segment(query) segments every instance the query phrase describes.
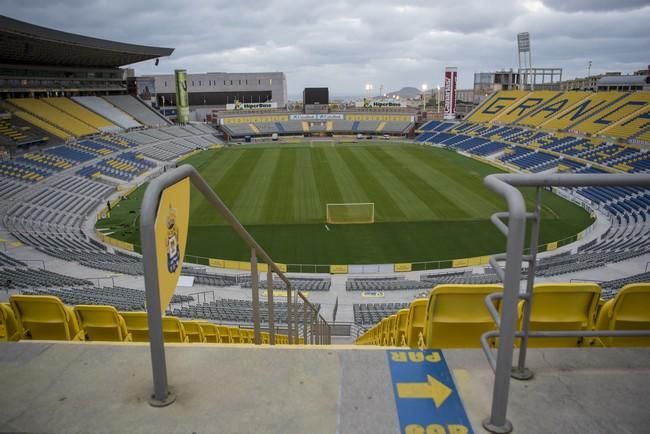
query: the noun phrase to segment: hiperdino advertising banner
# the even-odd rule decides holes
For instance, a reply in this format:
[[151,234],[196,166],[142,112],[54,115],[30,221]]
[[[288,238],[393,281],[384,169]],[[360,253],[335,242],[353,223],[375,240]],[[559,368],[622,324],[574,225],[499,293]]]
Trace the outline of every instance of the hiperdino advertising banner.
[[182,124],[189,123],[189,103],[188,96],[187,75],[186,70],[175,70],[176,94],[176,104],[177,114],[176,112],[177,122]]
[[269,102],[247,103],[243,103],[235,100],[235,104],[226,104],[226,110],[247,110],[270,109],[277,109],[277,102]]
[[373,100],[366,98],[360,101],[355,101],[355,107],[360,108],[395,108],[406,107],[406,102],[393,99],[379,99]]
[[187,238],[189,215],[190,181],[188,177],[168,187],[162,192],[154,225],[155,233],[156,254],[161,311],[164,313],[175,291],[177,282],[181,273]]

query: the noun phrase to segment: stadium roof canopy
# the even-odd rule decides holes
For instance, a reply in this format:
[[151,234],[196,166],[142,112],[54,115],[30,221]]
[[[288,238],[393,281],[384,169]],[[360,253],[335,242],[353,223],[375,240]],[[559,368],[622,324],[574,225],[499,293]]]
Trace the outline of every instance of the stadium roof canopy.
[[51,29],[31,24],[0,15],[0,63],[58,66],[93,67],[117,67],[152,59],[171,55],[174,49],[136,45],[94,38]]

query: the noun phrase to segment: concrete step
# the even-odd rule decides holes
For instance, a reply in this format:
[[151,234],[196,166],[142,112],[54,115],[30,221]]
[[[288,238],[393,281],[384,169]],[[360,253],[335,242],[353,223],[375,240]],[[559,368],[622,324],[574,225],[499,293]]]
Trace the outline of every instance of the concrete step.
[[[338,345],[328,347],[166,344],[168,379],[177,401],[165,408],[153,408],[147,403],[152,386],[149,346],[144,344],[59,343],[20,342],[0,344],[0,432],[94,433],[101,432],[129,433],[397,433],[482,433],[481,421],[490,413],[493,374],[480,350],[411,351]],[[508,417],[517,433],[645,433],[650,423],[647,403],[650,396],[650,349],[586,349],[530,349],[528,366],[536,373],[534,379],[526,382],[512,381]],[[462,422],[466,410],[468,424]]]

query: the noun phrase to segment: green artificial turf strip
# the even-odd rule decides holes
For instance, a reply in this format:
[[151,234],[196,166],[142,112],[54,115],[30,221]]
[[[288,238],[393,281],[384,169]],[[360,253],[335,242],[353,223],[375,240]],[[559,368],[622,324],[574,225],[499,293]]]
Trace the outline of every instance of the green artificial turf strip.
[[[489,220],[491,213],[506,210],[504,201],[482,184],[484,176],[500,171],[491,166],[446,150],[411,144],[391,144],[371,142],[359,144],[274,144],[237,146],[219,150],[210,150],[190,157],[183,162],[194,166],[275,261],[294,264],[347,264],[413,262],[478,256],[505,251],[505,239]],[[188,253],[197,256],[241,260],[250,260],[250,252],[193,188],[192,193]],[[575,235],[591,223],[589,215],[582,209],[548,192],[543,193],[543,218],[540,244]],[[98,221],[97,227],[111,229],[113,237],[139,245],[138,212],[145,187],[141,187],[115,208],[110,218]],[[325,225],[326,203],[375,202],[375,224],[364,225]],[[535,191],[523,191],[530,210]]]

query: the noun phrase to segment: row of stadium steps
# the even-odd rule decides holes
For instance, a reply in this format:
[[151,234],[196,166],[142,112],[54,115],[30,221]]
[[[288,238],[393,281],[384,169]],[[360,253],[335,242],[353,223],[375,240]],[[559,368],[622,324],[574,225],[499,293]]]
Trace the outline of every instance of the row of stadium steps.
[[570,131],[582,134],[600,134],[618,139],[627,140],[639,135],[641,131],[647,127],[647,121],[650,111],[650,92],[642,91],[628,93],[618,92],[600,92],[596,93],[580,92],[567,92],[537,91],[533,92],[517,91],[502,91],[494,94],[468,116],[467,120],[471,122],[504,125],[519,125],[551,131]]
[[102,97],[92,96],[39,98],[13,98],[2,102],[2,107],[9,108],[15,116],[60,139],[68,140],[72,137],[80,137],[93,135],[101,132],[108,133],[115,133],[125,130],[146,126],[153,127],[166,126],[170,124],[165,118],[136,98],[129,95],[115,95]]
[[[62,291],[56,294],[72,300],[90,301],[91,303],[75,303],[74,308],[64,305],[60,297],[44,292],[34,291],[30,294],[12,295],[7,302],[0,305],[2,311],[3,341],[40,340],[107,342],[149,342],[149,332],[146,312],[142,310],[144,305],[144,292],[127,288],[111,288],[107,295],[104,287],[95,298],[87,298],[68,295]],[[253,330],[236,327],[216,324],[206,321],[182,321],[173,316],[164,316],[163,321],[165,343],[211,343],[234,344],[253,343]],[[123,301],[109,305],[101,304],[102,299],[112,300],[117,297]],[[280,344],[287,343],[287,336],[281,334],[276,336]],[[113,304],[120,304],[127,307],[127,311],[119,312]],[[264,332],[264,338],[268,344],[268,333]]]
[[[517,153],[517,159],[526,149],[551,155],[559,163],[568,157],[584,165],[588,164],[629,172],[635,172],[642,171],[650,162],[650,157],[648,153],[635,146],[608,143],[601,139],[580,137],[564,133],[556,135],[513,127],[478,126],[474,124],[463,123],[447,132],[429,133],[425,132],[416,137],[416,141],[424,143],[431,143],[448,146],[469,153],[483,156],[490,155],[482,152],[474,152],[487,143],[485,140],[508,144],[513,152]],[[540,155],[540,164],[545,163],[541,170],[553,169],[552,159],[544,155]],[[624,163],[629,160],[634,164],[628,166]]]
[[[495,329],[495,324],[485,305],[485,299],[489,294],[503,291],[502,285],[455,285],[443,284],[437,286],[424,298],[414,299],[408,307],[394,306],[397,311],[383,319],[357,339],[357,344],[418,348],[480,348],[480,338],[482,334]],[[530,330],[586,331],[591,330],[650,330],[650,284],[644,283],[625,285],[609,302],[601,302],[601,287],[593,283],[560,284],[556,283],[545,283],[534,286],[532,309],[530,320]],[[571,338],[529,338],[529,345],[533,347],[629,346],[650,346],[650,337],[604,338],[575,337]]]
[[[380,134],[404,135],[410,130],[413,124],[407,120],[402,121],[390,120],[333,120],[313,122],[305,121],[275,120],[280,116],[253,116],[255,117],[226,118],[222,129],[230,138],[238,138],[248,136],[269,136],[273,134],[284,135],[290,135],[326,132],[337,134],[354,134],[358,133],[369,134]],[[259,118],[265,120],[254,120]],[[283,117],[288,119],[288,115]]]
[[[171,126],[153,130],[141,130],[120,135],[99,135],[65,145],[50,148],[40,153],[27,153],[13,160],[0,162],[0,198],[5,199],[20,193],[24,199],[19,203],[8,203],[3,220],[4,225],[19,241],[48,255],[94,268],[132,275],[142,274],[142,263],[139,257],[121,253],[113,253],[104,245],[92,239],[82,231],[82,224],[89,214],[106,203],[107,199],[116,192],[116,185],[123,179],[132,179],[155,168],[158,164],[154,160],[165,161],[177,158],[201,148],[205,149],[219,142],[211,128],[203,125],[189,126]],[[79,164],[85,164],[85,168],[77,169]],[[101,179],[94,179],[101,174]]]
[[[441,144],[481,157],[496,158],[514,168],[531,172],[560,169],[577,173],[606,173],[607,166],[620,166],[630,160],[630,166],[624,166],[626,172],[637,172],[647,170],[650,160],[647,153],[633,147],[610,144],[597,139],[575,137],[570,135],[546,136],[528,135],[529,140],[536,141],[539,146],[533,148],[524,139],[521,145],[511,145],[501,142],[481,142],[495,138],[494,132],[510,137],[522,137],[522,129],[515,127],[479,126],[466,122],[450,129],[451,133],[426,133],[426,142]],[[609,192],[619,190],[603,188],[580,188],[569,190],[568,194],[587,202],[605,214],[613,223],[613,227],[594,241],[582,247],[569,260],[553,259],[544,260],[536,272],[542,276],[554,276],[599,267],[604,262],[618,262],[650,252],[650,208],[648,204],[649,190],[644,188],[618,189],[625,193],[614,195]],[[469,136],[472,132],[484,133],[486,137]],[[483,148],[490,150],[482,153]],[[454,134],[455,130],[463,133]]]
[[[310,345],[310,335],[299,335],[297,345],[288,346],[288,337],[281,331],[276,335],[278,346],[267,345],[270,336],[262,329],[262,346],[251,345],[252,330],[208,321],[189,321],[167,316],[163,318],[167,378],[177,401],[165,408],[152,409],[147,402],[152,389],[147,317],[145,312],[121,312],[106,304],[65,306],[53,296],[12,296],[9,303],[0,303],[3,335],[19,342],[0,342],[0,355],[3,365],[0,387],[12,391],[12,398],[2,402],[6,430],[21,432],[69,432],[70,418],[61,419],[61,414],[75,414],[74,430],[81,432],[132,432],[135,421],[148,431],[164,432],[171,427],[194,432],[211,432],[216,423],[222,432],[267,432],[304,433],[359,432],[360,426],[373,432],[426,432],[427,425],[435,432],[452,434],[480,432],[483,419],[488,416],[494,377],[483,354],[471,337],[484,328],[484,296],[499,286],[485,285],[447,291],[450,286],[438,286],[425,297],[408,304],[385,304],[376,311],[396,311],[360,337],[357,346]],[[508,417],[517,431],[534,434],[553,432],[582,433],[585,427],[604,432],[644,432],[648,417],[641,405],[650,386],[648,348],[635,348],[638,342],[602,339],[597,342],[574,339],[552,342],[552,349],[532,339],[526,365],[535,373],[534,382],[511,381]],[[592,284],[537,286],[531,325],[533,329],[557,325],[562,329],[581,328],[562,319],[577,314],[593,327],[625,327],[628,313],[639,314],[638,304],[650,297],[650,286],[629,287],[595,313],[599,288]],[[421,342],[438,341],[437,348],[422,351],[389,342],[399,340],[404,342],[413,335]],[[99,390],[107,392],[99,400],[87,399]],[[265,415],[250,416],[262,407]],[[421,384],[427,391],[415,394]],[[552,309],[559,303],[567,309]]]

